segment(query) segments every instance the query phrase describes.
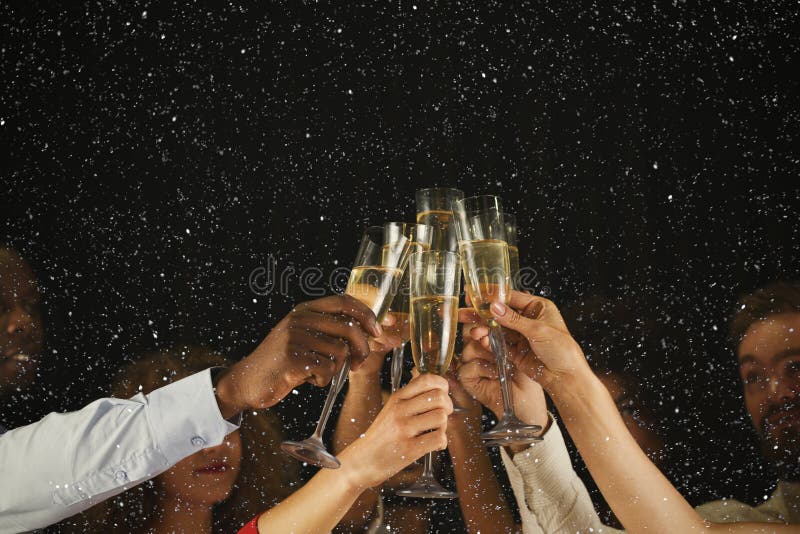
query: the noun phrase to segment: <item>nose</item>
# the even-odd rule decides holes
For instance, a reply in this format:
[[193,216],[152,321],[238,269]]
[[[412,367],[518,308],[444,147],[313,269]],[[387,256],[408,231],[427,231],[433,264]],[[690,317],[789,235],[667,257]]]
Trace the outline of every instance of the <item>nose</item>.
[[22,333],[30,329],[33,325],[33,318],[30,313],[21,306],[17,306],[11,310],[6,328],[6,332],[9,334]]
[[769,400],[773,402],[783,401],[792,399],[796,397],[797,393],[792,386],[791,381],[781,377],[772,375],[770,377],[768,386]]

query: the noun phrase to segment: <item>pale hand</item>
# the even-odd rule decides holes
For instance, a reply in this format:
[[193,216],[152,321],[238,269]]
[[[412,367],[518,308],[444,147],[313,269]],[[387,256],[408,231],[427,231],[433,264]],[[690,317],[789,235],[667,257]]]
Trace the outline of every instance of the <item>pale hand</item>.
[[[458,379],[463,388],[479,402],[489,408],[498,419],[502,418],[503,404],[496,359],[493,353],[478,341],[470,337],[470,330],[476,326],[469,324],[464,326],[464,337],[465,342],[461,365],[458,369]],[[514,401],[514,411],[518,418],[525,423],[546,426],[548,421],[545,398],[542,387],[529,377],[512,366],[508,374],[512,386]]]
[[348,473],[354,485],[361,490],[380,484],[428,452],[444,449],[447,445],[446,432],[448,417],[454,407],[449,397],[447,380],[442,377],[430,374],[425,374],[412,379],[407,385],[391,395],[378,415],[365,434],[350,445],[338,455],[344,471]]
[[[535,380],[548,391],[564,379],[590,370],[588,364],[580,347],[570,334],[556,305],[547,299],[518,291],[512,291],[509,306],[498,303],[492,304],[492,312],[496,320],[508,333],[509,356],[516,368]],[[471,329],[470,336],[473,340],[478,340],[484,347],[488,347],[489,326],[480,325]],[[469,318],[469,311],[463,309],[461,314]]]

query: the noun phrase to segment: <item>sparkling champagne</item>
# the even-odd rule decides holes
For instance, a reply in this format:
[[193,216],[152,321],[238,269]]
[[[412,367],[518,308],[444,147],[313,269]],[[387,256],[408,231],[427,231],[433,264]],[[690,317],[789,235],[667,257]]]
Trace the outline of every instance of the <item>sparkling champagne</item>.
[[411,298],[411,340],[413,360],[421,373],[427,372],[442,375],[448,370],[454,351],[458,320],[458,297],[452,296],[425,296]]
[[457,246],[455,232],[452,226],[453,212],[448,210],[429,210],[417,214],[417,223],[430,225],[433,229],[430,250],[446,250],[455,251]]
[[[403,342],[407,342],[410,338],[409,321],[410,317],[409,304],[409,297],[410,293],[409,282],[409,273],[406,269],[401,279],[400,285],[391,304],[390,309],[391,313],[396,316],[396,323],[400,328],[400,335]],[[410,246],[409,254],[430,250],[430,244],[411,241]],[[386,255],[388,248],[392,245],[384,245],[384,253]]]
[[460,242],[460,247],[463,271],[465,275],[467,292],[477,312],[486,320],[491,320],[493,316],[490,309],[491,302],[507,302],[509,297],[510,278],[509,253],[507,242],[499,240],[490,239]]
[[508,247],[509,259],[510,275],[511,287],[514,289],[519,290],[519,273],[520,269],[519,254],[519,250],[517,246],[509,245]]
[[365,303],[375,314],[379,323],[384,319],[403,273],[402,269],[376,266],[360,266],[352,269],[345,293]]

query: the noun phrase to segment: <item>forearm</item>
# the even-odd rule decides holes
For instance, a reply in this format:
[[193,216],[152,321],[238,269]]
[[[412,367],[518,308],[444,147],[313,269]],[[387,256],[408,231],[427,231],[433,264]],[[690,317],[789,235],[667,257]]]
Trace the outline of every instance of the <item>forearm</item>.
[[480,437],[480,420],[451,418],[448,428],[448,450],[451,456],[462,514],[469,531],[476,534],[482,532],[512,533],[519,530],[503,494],[502,489],[495,475],[487,450]]
[[[339,418],[334,435],[334,450],[337,454],[364,434],[372,423],[382,407],[380,383],[380,379],[378,375],[366,377],[356,374],[351,374],[348,391]],[[368,488],[358,497],[342,519],[340,527],[343,532],[351,532],[362,528],[370,521],[375,509],[380,493],[380,488]]]
[[704,532],[708,525],[694,510],[650,461],[629,433],[605,387],[594,375],[587,371],[563,380],[552,388],[550,393],[572,438],[598,486],[617,517],[630,533],[645,532],[649,534],[656,532]]
[[366,377],[358,374],[351,373],[347,394],[344,400],[334,434],[334,451],[338,452],[345,449],[349,445],[364,434],[382,408],[382,400],[379,375],[375,375]]
[[350,459],[341,455],[342,467],[336,470],[322,469],[303,487],[280,503],[260,516],[257,523],[259,534],[313,534],[332,531],[351,507],[363,490],[350,477]]

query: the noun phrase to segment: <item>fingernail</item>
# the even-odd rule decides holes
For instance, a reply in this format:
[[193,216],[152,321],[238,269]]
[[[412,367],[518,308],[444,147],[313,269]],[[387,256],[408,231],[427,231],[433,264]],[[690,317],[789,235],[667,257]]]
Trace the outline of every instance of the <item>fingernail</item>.
[[495,316],[500,317],[504,316],[506,314],[507,308],[504,304],[498,302],[494,302],[491,306],[491,309]]

